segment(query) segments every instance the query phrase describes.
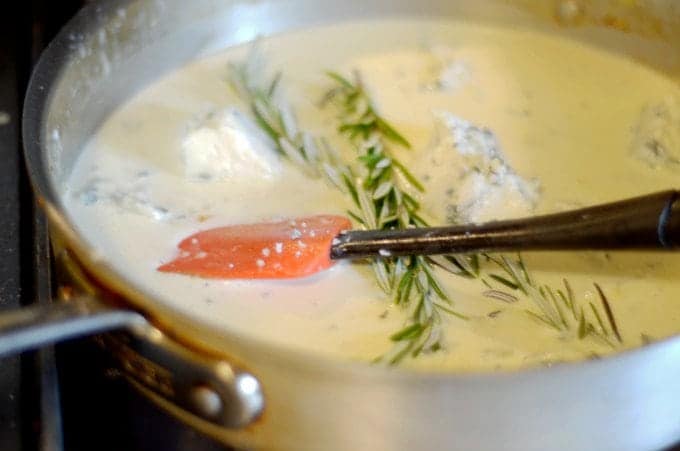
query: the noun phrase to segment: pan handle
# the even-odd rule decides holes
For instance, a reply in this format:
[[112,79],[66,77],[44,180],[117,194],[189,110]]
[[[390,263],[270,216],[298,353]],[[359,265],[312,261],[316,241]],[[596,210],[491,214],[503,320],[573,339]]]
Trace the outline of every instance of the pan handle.
[[[0,313],[0,358],[73,338],[101,334],[96,339],[113,357],[122,374],[134,385],[153,399],[158,399],[161,406],[170,405],[205,421],[231,429],[239,429],[248,426],[260,416],[264,408],[264,397],[260,383],[251,373],[241,370],[222,360],[202,355],[169,338],[140,314],[130,310],[116,309],[104,305],[94,298],[84,296],[71,298],[67,301],[48,303]],[[179,412],[180,418],[191,418]],[[113,331],[121,331],[115,334],[102,334]]]
[[63,303],[51,303],[32,306],[0,313],[0,358],[69,339],[121,329],[131,330],[145,328],[148,324],[144,317],[134,311],[116,310],[98,306],[92,300],[83,298],[75,298]]

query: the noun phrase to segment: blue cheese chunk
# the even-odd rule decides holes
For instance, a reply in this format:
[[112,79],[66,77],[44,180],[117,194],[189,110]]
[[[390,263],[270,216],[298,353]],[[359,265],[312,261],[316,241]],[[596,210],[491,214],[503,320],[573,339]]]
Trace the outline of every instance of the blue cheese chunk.
[[472,73],[472,69],[469,63],[458,55],[456,51],[446,46],[433,46],[430,50],[434,63],[433,67],[434,71],[434,81],[433,86],[437,89],[446,92],[452,92],[462,88],[469,84],[473,80]]
[[635,158],[644,162],[652,168],[659,168],[663,167],[676,169],[680,169],[680,99],[670,97],[661,102],[649,105],[644,108],[633,128],[632,153]]
[[182,142],[182,158],[186,177],[198,181],[217,181],[236,178],[261,180],[266,179],[274,179],[281,175],[282,163],[272,144],[250,119],[235,108],[229,108],[212,114],[187,133]]
[[[524,216],[532,214],[540,195],[539,185],[537,181],[524,179],[514,171],[505,157],[493,132],[447,112],[436,113],[437,131],[433,146],[424,162],[420,172],[427,181],[429,195],[424,201],[425,207],[437,217],[451,223],[478,223],[498,219]],[[432,172],[431,168],[447,168]]]

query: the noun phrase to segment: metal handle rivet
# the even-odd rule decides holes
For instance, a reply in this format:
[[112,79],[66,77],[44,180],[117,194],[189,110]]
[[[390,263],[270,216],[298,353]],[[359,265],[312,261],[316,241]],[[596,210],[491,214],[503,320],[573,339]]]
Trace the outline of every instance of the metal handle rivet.
[[216,391],[209,387],[204,385],[201,385],[193,388],[190,393],[190,398],[193,406],[196,410],[197,413],[206,418],[215,418],[222,412],[223,404],[221,397]]

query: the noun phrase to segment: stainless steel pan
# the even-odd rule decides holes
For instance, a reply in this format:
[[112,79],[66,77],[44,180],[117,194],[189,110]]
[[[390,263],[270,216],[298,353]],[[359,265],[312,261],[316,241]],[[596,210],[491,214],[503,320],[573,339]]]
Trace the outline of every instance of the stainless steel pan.
[[358,450],[402,449],[630,450],[658,449],[680,439],[680,337],[604,360],[500,374],[422,374],[314,357],[197,324],[156,300],[115,271],[79,236],[61,204],[61,186],[85,140],[115,107],[154,78],[202,54],[264,34],[336,20],[409,14],[490,21],[562,34],[629,55],[677,77],[680,73],[680,3],[673,0],[567,1],[493,0],[478,2],[459,0],[425,1],[238,0],[129,0],[95,2],[74,18],[42,56],[29,87],[24,115],[25,158],[38,199],[49,219],[54,249],[62,275],[61,301],[51,307],[22,311],[0,317],[0,355],[76,335],[116,329],[123,331],[97,338],[117,359],[130,382],[173,415],[227,443],[263,449]]

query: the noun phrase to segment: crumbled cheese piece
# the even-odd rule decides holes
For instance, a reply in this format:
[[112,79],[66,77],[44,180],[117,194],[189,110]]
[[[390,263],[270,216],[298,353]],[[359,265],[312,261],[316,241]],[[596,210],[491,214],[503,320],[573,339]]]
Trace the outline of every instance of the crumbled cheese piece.
[[449,47],[445,46],[434,46],[429,51],[434,61],[432,70],[433,82],[428,83],[435,88],[444,91],[453,91],[462,87],[470,82],[472,78],[472,71],[469,64],[457,56],[455,51]]
[[172,212],[156,200],[152,194],[150,175],[147,171],[139,171],[129,170],[134,175],[121,180],[115,180],[111,178],[99,176],[97,170],[93,170],[91,176],[81,188],[73,193],[83,205],[94,205],[100,203],[106,203],[116,206],[123,212],[143,215],[158,221],[166,221],[178,216],[178,212]]
[[229,108],[211,115],[197,127],[188,132],[182,142],[182,155],[186,177],[198,180],[221,180],[233,178],[256,179],[272,179],[281,173],[282,164],[272,145],[251,120],[234,108]]
[[[448,112],[440,112],[436,114],[437,124],[437,135],[434,147],[423,162],[420,171],[428,177],[428,195],[424,202],[428,209],[448,222],[457,223],[471,222],[478,223],[491,220],[522,216],[531,214],[539,197],[539,187],[536,181],[525,180],[514,171],[502,152],[495,136],[489,129],[475,125]],[[446,170],[432,170],[432,168],[446,168]]]
[[680,98],[670,97],[661,102],[644,108],[633,130],[632,153],[634,157],[646,163],[653,168],[664,167],[680,168]]

